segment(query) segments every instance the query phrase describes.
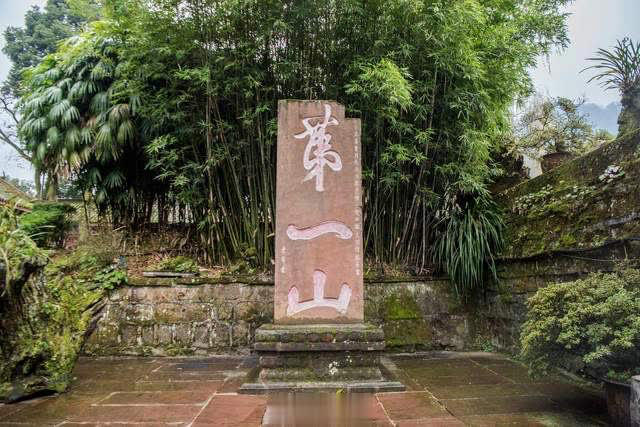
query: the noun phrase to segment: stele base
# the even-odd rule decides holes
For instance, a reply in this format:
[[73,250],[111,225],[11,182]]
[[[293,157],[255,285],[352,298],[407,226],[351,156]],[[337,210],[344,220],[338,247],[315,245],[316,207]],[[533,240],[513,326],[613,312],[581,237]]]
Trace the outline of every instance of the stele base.
[[256,329],[254,348],[259,357],[258,367],[250,376],[249,381],[241,386],[238,393],[259,394],[270,392],[327,391],[342,390],[348,392],[404,391],[406,387],[401,383],[393,380],[391,373],[384,369],[381,363],[381,353],[385,348],[383,331],[379,327],[363,324],[274,325],[268,324]]

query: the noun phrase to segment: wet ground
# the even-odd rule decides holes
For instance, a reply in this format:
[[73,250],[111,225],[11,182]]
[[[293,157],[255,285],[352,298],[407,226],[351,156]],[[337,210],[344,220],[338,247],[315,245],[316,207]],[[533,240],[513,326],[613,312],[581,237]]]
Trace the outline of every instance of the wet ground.
[[531,379],[524,367],[502,356],[483,353],[439,353],[407,356],[398,355],[389,357],[391,364],[396,366],[399,379],[407,385],[407,391],[398,393],[357,394],[337,393],[313,394],[307,393],[252,396],[235,393],[255,360],[226,357],[194,358],[147,358],[81,359],[75,369],[75,381],[69,392],[56,396],[43,397],[11,405],[0,405],[0,425],[75,426],[122,425],[141,426],[179,425],[198,426],[393,426],[574,426],[607,425],[605,403],[597,391],[581,387],[564,378],[550,377]]

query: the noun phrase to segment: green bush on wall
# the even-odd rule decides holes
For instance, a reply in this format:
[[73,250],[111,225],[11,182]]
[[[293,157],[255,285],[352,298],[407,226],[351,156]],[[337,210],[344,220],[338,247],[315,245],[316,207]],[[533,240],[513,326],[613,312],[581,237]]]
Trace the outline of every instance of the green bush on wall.
[[192,259],[188,257],[184,256],[178,256],[170,258],[161,261],[153,265],[148,269],[151,271],[168,272],[187,273],[197,273],[199,270],[197,263]]
[[597,377],[624,381],[640,373],[640,269],[625,269],[614,273],[597,273],[573,282],[556,284],[540,289],[528,302],[529,310],[521,334],[521,355],[535,373],[544,373],[554,366],[558,366]]
[[70,214],[75,213],[75,208],[67,204],[51,202],[35,204],[32,211],[20,217],[20,228],[25,232],[41,247],[61,247],[67,234],[73,226],[73,222],[69,218]]

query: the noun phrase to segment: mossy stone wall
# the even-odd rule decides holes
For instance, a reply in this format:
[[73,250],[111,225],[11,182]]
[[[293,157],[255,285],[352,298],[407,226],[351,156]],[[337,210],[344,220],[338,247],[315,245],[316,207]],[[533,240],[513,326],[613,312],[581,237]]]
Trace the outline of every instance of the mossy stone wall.
[[[520,326],[526,317],[526,301],[538,289],[552,283],[571,281],[596,271],[612,271],[620,260],[627,258],[640,258],[640,239],[617,241],[595,249],[564,251],[522,259],[502,260],[499,264],[500,283],[489,287],[486,293],[465,304],[457,302],[446,279],[409,278],[365,281],[365,321],[383,327],[387,348],[392,351],[441,350],[476,350],[517,352]],[[143,279],[113,291],[99,318],[96,329],[85,344],[84,353],[95,355],[181,355],[250,352],[255,328],[273,321],[273,284],[269,281],[256,281],[249,283],[230,281],[158,279]]]
[[[84,350],[86,354],[99,355],[135,354],[140,355],[184,355],[250,351],[254,332],[261,324],[273,322],[273,284],[269,282],[240,283],[236,282],[208,283],[201,281],[154,279],[145,279],[114,291],[104,309],[95,332],[89,337]],[[448,282],[441,280],[412,280],[406,281],[397,280],[370,282],[366,284],[365,316],[367,321],[383,327],[388,348],[405,350],[424,349],[463,349],[467,347],[469,330],[466,315],[462,308],[456,307],[447,291]]]
[[506,238],[507,248],[502,257],[509,258],[522,258],[558,250],[596,248],[608,242],[640,236],[640,134],[614,141],[542,175],[503,192],[499,198],[506,211],[507,233]]

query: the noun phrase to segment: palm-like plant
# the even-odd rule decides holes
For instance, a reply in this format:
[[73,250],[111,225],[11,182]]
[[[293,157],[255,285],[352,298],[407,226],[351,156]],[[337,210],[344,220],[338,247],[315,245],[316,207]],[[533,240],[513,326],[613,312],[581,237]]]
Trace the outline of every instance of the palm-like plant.
[[617,41],[617,45],[611,50],[600,49],[596,52],[596,56],[586,59],[597,63],[585,69],[594,69],[597,73],[587,82],[598,81],[606,89],[619,90],[622,96],[622,110],[618,121],[620,134],[640,128],[640,42],[635,42],[628,37]]
[[[33,156],[34,166],[48,175],[48,197],[55,197],[58,177],[81,172],[87,177],[87,184],[98,188],[97,197],[98,201],[106,199],[108,190],[113,190],[123,183],[122,174],[116,164],[126,145],[134,139],[134,128],[131,110],[128,103],[114,102],[112,94],[117,60],[113,42],[93,31],[67,40],[56,53],[51,55],[29,73],[26,80],[28,91],[21,101],[22,118],[19,130]],[[114,165],[103,177],[104,167],[110,163]]]

